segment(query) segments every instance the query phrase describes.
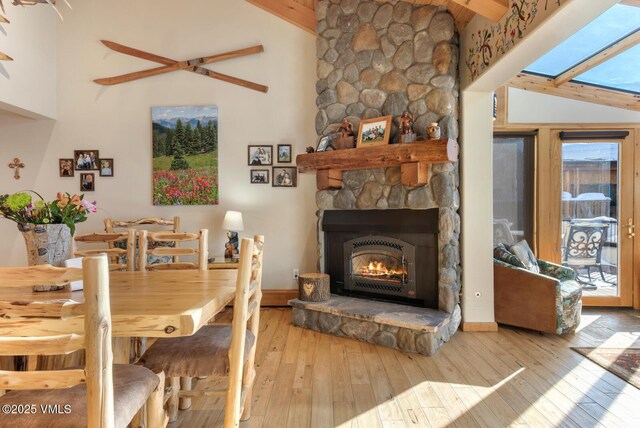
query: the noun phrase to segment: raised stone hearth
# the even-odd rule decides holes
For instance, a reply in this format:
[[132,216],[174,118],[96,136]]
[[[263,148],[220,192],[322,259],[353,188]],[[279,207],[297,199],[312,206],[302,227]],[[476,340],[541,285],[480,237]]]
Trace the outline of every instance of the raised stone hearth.
[[292,318],[294,325],[340,336],[344,336],[391,348],[428,355],[432,355],[455,333],[460,315],[459,307],[451,314],[437,310],[342,296],[332,295],[330,300],[323,302],[308,302],[295,299],[288,302],[293,308]]

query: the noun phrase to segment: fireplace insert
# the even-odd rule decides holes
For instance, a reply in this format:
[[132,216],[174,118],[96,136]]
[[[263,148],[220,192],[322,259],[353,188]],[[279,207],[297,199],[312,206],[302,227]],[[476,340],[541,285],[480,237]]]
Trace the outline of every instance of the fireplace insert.
[[438,301],[437,240],[438,226],[438,209],[430,210],[372,210],[350,211],[325,211],[322,224],[325,235],[325,270],[331,277],[331,293],[372,299],[396,302],[437,309]]

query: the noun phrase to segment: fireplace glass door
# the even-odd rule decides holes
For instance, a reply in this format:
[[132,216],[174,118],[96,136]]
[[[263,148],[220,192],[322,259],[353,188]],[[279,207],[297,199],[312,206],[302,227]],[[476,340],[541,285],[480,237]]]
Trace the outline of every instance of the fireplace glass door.
[[415,246],[400,240],[382,236],[368,236],[350,240],[345,243],[345,271],[346,275],[345,288],[356,291],[407,297],[415,297],[415,275],[413,271],[415,255]]

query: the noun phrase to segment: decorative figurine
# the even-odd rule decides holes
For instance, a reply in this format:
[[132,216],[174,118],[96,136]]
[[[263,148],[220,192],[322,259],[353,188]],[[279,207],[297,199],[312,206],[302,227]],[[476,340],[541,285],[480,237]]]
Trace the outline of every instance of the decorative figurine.
[[349,122],[347,118],[343,118],[343,119],[339,128],[338,129],[338,133],[342,133],[342,136],[346,137],[350,136],[354,136],[354,128],[353,124]]
[[345,118],[344,118],[341,123],[338,129],[331,140],[330,146],[335,150],[354,148],[355,146],[355,138],[354,125]]
[[226,259],[231,259],[235,257],[237,258],[239,253],[238,250],[239,241],[238,238],[238,233],[233,231],[228,231],[227,236],[229,240],[225,245],[225,252],[224,254]]
[[407,143],[416,141],[416,135],[413,131],[414,116],[406,111],[404,111],[400,118],[400,129],[399,144]]
[[307,151],[305,152],[310,154],[315,152],[315,149],[311,146],[309,146],[304,150]]
[[430,123],[429,127],[427,129],[429,139],[440,139],[441,137],[441,130],[438,124],[439,123],[433,122],[435,123]]

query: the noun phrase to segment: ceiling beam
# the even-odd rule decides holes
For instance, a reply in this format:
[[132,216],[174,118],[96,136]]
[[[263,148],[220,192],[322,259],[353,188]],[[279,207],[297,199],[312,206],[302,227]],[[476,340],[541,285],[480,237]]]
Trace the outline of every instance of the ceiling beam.
[[570,81],[577,76],[595,67],[640,43],[640,30],[637,31],[596,54],[563,73],[554,79],[554,85],[559,86]]
[[316,19],[315,10],[300,3],[293,0],[247,0],[248,2],[265,10],[313,34],[316,35]]
[[553,79],[526,73],[520,73],[506,84],[511,87],[572,99],[636,111],[640,111],[640,95],[607,89],[585,84],[570,82],[565,83],[560,87],[555,86]]
[[450,2],[456,3],[496,23],[508,10],[508,0],[450,0]]

